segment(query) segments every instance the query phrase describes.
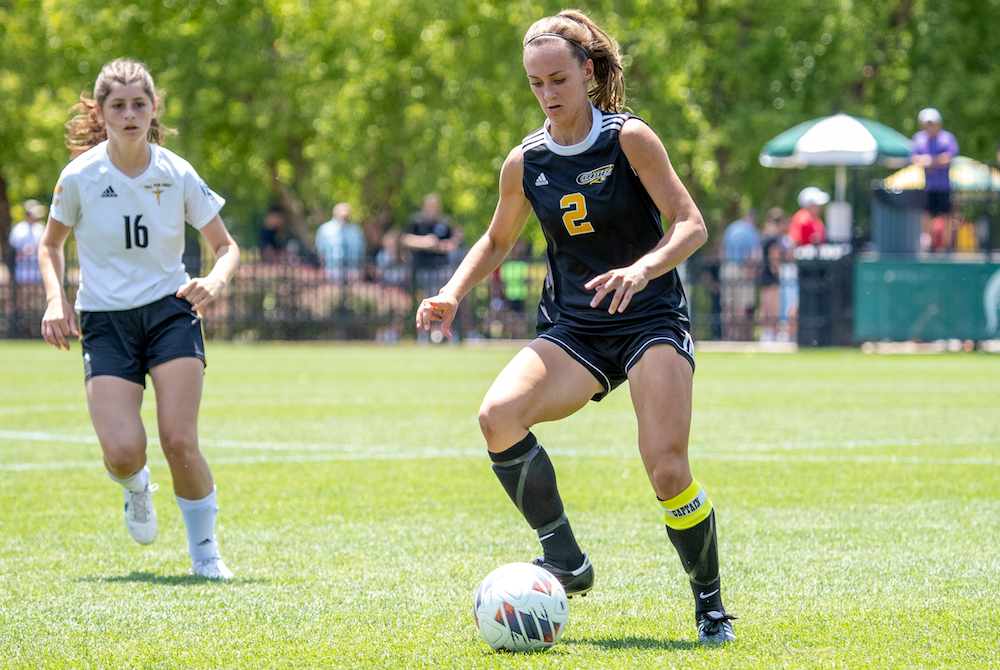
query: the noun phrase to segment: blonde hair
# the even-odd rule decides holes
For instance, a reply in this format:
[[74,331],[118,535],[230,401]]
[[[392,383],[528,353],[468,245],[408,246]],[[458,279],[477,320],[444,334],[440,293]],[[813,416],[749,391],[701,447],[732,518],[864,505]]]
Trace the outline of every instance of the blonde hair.
[[617,113],[624,108],[626,88],[618,43],[581,11],[574,9],[566,9],[555,15],[538,20],[528,29],[523,42],[524,49],[550,38],[563,38],[576,57],[579,63],[584,64],[589,57],[594,63],[594,80],[587,92],[593,104],[603,113]]
[[[66,125],[66,145],[73,153],[74,157],[86,151],[108,138],[105,125],[98,116],[97,110],[101,108],[115,84],[125,85],[138,84],[154,105],[158,98],[152,78],[147,68],[141,63],[122,58],[111,61],[103,67],[95,83],[92,99],[84,91],[80,96],[80,102],[69,110],[77,113]],[[168,133],[176,134],[175,130],[162,125],[154,115],[147,136],[148,141],[162,145],[164,135]]]

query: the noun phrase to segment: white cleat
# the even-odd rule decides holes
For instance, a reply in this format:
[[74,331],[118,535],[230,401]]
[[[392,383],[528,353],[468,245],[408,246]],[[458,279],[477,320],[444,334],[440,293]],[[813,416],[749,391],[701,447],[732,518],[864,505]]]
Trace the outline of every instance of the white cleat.
[[698,621],[698,641],[702,644],[721,644],[735,641],[736,637],[731,622],[737,617],[718,611],[712,611],[704,614]]
[[209,559],[194,562],[189,572],[193,575],[211,579],[218,579],[227,580],[233,577],[232,571],[228,568],[220,557],[214,557]]
[[124,518],[127,529],[134,540],[140,544],[151,544],[157,537],[157,519],[152,500],[152,493],[158,489],[158,485],[150,483],[142,492],[124,491]]

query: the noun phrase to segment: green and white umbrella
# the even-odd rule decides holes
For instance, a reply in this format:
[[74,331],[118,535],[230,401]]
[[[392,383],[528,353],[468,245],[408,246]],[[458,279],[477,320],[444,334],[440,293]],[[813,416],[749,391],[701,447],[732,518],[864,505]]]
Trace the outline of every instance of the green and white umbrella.
[[877,122],[840,113],[832,116],[823,117],[802,123],[780,134],[765,144],[761,151],[759,161],[764,167],[797,168],[808,166],[837,166],[836,183],[836,201],[843,201],[846,179],[846,167],[869,165],[878,162],[891,167],[901,167],[909,162],[909,154],[912,143],[910,139],[889,127]]
[[802,123],[780,134],[765,144],[760,155],[760,161],[763,166],[788,168],[810,166],[848,166],[871,165],[877,161],[891,167],[900,167],[908,162],[911,140],[895,130],[875,121],[839,113],[832,116],[823,117]]

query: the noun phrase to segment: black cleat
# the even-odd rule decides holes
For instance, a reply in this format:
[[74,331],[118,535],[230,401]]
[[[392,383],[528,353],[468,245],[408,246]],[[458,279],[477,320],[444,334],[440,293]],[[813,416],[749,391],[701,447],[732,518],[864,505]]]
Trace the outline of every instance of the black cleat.
[[736,640],[731,621],[738,618],[721,611],[708,611],[698,619],[698,641],[702,644],[719,644],[731,642]]
[[568,599],[576,595],[584,596],[593,589],[594,579],[594,570],[586,554],[584,552],[582,566],[572,571],[559,568],[545,562],[544,555],[533,560],[533,564],[546,570],[556,577],[564,588]]

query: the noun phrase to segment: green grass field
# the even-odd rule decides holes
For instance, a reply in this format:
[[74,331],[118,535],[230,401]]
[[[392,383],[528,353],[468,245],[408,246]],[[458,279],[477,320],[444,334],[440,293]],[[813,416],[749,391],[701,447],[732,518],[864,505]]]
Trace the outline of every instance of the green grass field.
[[132,543],[121,520],[121,493],[106,477],[86,409],[78,344],[68,355],[36,342],[3,342],[0,356],[0,667],[11,668],[996,668],[1000,659],[1000,357],[987,355],[875,356],[852,351],[811,351],[792,355],[698,354],[691,452],[696,475],[710,493],[719,516],[724,588],[740,640],[722,649],[694,645],[691,596],[635,449],[635,422],[625,388],[562,422],[535,428],[556,466],[567,512],[598,573],[591,596],[573,600],[564,641],[546,653],[527,655],[494,654],[479,637],[471,621],[471,595],[483,576],[502,563],[532,560],[538,544],[492,474],[475,418],[479,401],[515,348],[211,344],[199,432],[220,492],[220,547],[236,578],[227,584],[189,578],[185,534],[157,442],[151,388],[144,408],[160,526],[159,539],[147,548]]

